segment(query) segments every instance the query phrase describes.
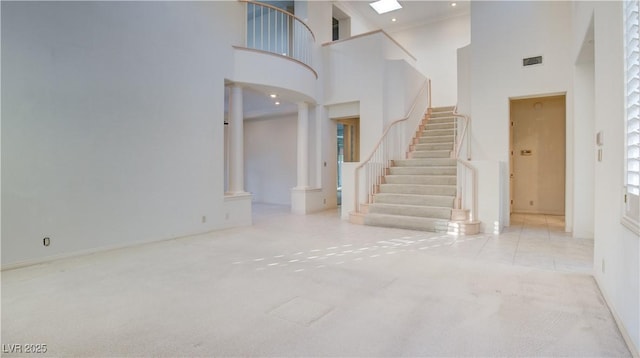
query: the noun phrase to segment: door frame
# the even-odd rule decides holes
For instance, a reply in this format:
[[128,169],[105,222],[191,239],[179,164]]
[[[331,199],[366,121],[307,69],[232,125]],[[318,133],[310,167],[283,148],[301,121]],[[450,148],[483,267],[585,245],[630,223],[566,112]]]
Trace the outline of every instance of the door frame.
[[508,97],[508,110],[509,108],[508,125],[509,131],[508,136],[509,144],[507,153],[509,160],[508,160],[509,190],[509,196],[508,200],[509,206],[509,219],[513,211],[513,197],[514,193],[513,176],[513,159],[514,155],[513,142],[513,126],[514,120],[512,117],[512,102],[514,101],[532,99],[543,99],[551,97],[564,97],[565,110],[564,108],[565,118],[564,122],[565,128],[565,135],[564,139],[565,151],[564,195],[564,206],[565,226],[566,228],[566,217],[569,203],[567,199],[567,195],[569,188],[567,181],[570,177],[569,168],[573,165],[570,161],[570,152],[568,146],[570,143],[569,138],[570,128],[568,127],[569,117],[568,108],[569,108],[567,92],[556,92],[552,93],[510,97]]

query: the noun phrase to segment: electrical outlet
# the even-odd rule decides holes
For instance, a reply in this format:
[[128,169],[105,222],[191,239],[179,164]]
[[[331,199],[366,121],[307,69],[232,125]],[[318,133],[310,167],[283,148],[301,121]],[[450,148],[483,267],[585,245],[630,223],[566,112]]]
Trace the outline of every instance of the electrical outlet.
[[606,260],[602,259],[601,264],[601,270],[604,275],[605,272],[605,261]]
[[202,220],[201,218],[202,223],[206,223],[207,219],[206,216],[202,216]]
[[326,198],[324,198],[323,201],[324,204],[326,204]]
[[44,239],[43,237],[43,245],[46,247],[50,246],[50,241],[51,241],[49,237],[45,237]]
[[530,201],[529,203],[531,207],[532,206],[534,205],[534,201]]
[[229,218],[229,213],[225,213],[225,220],[228,220]]

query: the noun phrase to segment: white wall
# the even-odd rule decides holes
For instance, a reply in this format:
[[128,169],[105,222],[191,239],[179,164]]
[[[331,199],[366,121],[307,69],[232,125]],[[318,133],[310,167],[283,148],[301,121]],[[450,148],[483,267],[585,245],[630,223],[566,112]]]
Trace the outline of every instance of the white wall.
[[[243,6],[236,2],[171,3],[53,2],[37,3],[2,2],[2,170],[2,262],[4,266],[99,248],[119,246],[207,231],[225,226],[225,205],[223,199],[223,149],[224,79],[230,77],[233,69],[231,45],[243,43]],[[51,238],[51,247],[41,245],[44,235]]]
[[[403,60],[407,63],[412,63],[413,59],[395,44],[383,33],[379,33],[325,46],[326,75],[324,92],[326,105],[330,105],[351,102],[360,102],[360,126],[361,130],[360,147],[360,153],[367,156],[382,134],[385,114],[385,107],[398,99],[390,99],[385,97],[385,73],[388,60]],[[413,86],[413,81],[411,80],[409,86]],[[413,99],[415,93],[410,95]],[[371,75],[376,73],[381,75]]]
[[[508,154],[509,150],[509,98],[567,92],[567,120],[573,116],[572,111],[573,105],[571,101],[572,72],[570,48],[572,31],[571,24],[571,4],[567,2],[495,2],[483,1],[471,3],[471,99],[472,155],[475,160],[491,160],[506,163],[503,167],[501,193],[490,192],[491,188],[479,188],[479,192],[486,194],[481,200],[489,200],[492,206],[501,207],[501,226],[509,222]],[[527,68],[522,68],[522,58],[543,54],[544,65]]]
[[464,114],[471,114],[471,83],[472,79],[471,66],[471,44],[457,49],[457,84],[458,112]]
[[253,194],[253,201],[258,202],[285,205],[291,205],[291,189],[296,186],[296,159],[297,115],[290,115],[284,117],[264,118],[245,120],[244,125],[245,185],[245,190]]
[[468,45],[470,41],[470,14],[446,19],[407,29],[389,33],[395,39],[417,58],[417,68],[426,76],[432,79],[433,99],[433,107],[455,105],[457,101],[457,49]]
[[[592,16],[594,20],[594,57],[595,116],[594,130],[604,132],[603,161],[595,163],[594,192],[594,205],[596,212],[594,219],[594,275],[613,313],[622,323],[622,332],[635,348],[636,354],[640,349],[640,237],[621,225],[623,169],[624,149],[622,145],[624,132],[624,95],[622,11],[621,2],[576,2],[574,6],[575,36],[572,48],[575,59],[581,48],[582,42]],[[577,98],[576,107],[589,106],[583,99]]]
[[390,60],[385,62],[385,84],[383,89],[385,101],[384,114],[384,128],[388,127],[393,121],[403,118],[407,115],[415,99],[416,94],[418,94],[424,84],[425,78],[417,69],[403,60]]

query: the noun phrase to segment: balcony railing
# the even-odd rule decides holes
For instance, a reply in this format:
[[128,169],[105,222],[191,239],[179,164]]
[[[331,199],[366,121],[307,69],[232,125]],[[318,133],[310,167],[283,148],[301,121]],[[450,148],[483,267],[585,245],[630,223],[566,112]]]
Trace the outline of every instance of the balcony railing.
[[247,18],[246,39],[246,47],[252,49],[264,51],[292,58],[310,67],[312,64],[312,46],[315,41],[315,38],[311,30],[303,21],[292,14],[286,11],[271,5],[252,1],[246,1],[246,14]]
[[[457,113],[457,105],[453,114],[456,119],[455,125],[456,141],[454,151],[451,156],[456,159],[458,164],[457,173],[457,191],[455,203],[455,209],[465,209],[469,210],[469,221],[475,221],[477,218],[477,173],[476,168],[471,165],[471,161],[470,122],[470,116]],[[465,159],[460,158],[462,146],[466,139],[466,152]]]

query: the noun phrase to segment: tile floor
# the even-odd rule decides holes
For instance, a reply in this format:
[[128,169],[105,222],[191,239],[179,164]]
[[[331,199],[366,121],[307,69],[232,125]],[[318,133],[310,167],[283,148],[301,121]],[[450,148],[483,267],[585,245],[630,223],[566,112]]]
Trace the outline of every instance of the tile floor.
[[575,356],[626,357],[630,355],[591,275],[593,241],[574,239],[562,232],[562,217],[514,215],[511,226],[501,235],[479,235],[459,238],[431,233],[353,225],[339,219],[336,210],[307,216],[289,215],[287,207],[256,205],[254,226],[222,231],[69,259],[2,272],[2,344],[47,343],[49,356]]

